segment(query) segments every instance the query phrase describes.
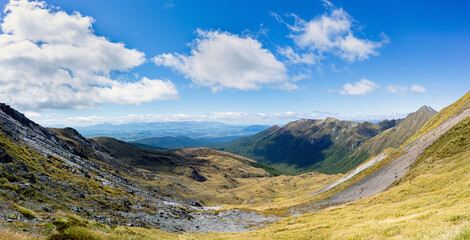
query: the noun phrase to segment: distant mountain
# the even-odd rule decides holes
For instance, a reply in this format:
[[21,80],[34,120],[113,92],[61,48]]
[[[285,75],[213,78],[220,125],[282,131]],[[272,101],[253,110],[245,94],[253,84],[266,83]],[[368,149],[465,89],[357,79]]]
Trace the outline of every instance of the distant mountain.
[[164,136],[166,137],[161,137],[145,138],[129,142],[136,145],[145,145],[160,148],[172,149],[185,148],[192,148],[203,147],[214,144],[219,143],[232,141],[240,137],[240,136],[215,137],[213,138],[192,138],[184,136],[172,137],[174,136]]
[[404,119],[392,120],[385,120],[375,124],[368,122],[341,121],[333,118],[322,120],[303,119],[291,122],[282,127],[274,126],[251,137],[237,139],[231,142],[211,145],[212,147],[246,157],[275,166],[282,172],[290,174],[296,174],[309,171],[317,171],[330,174],[335,173],[345,173],[360,164],[370,156],[390,146],[399,146],[425,124],[436,112],[428,107],[424,107]]
[[95,137],[102,136],[111,137],[127,141],[133,141],[145,138],[164,137],[176,137],[183,136],[191,138],[215,138],[231,136],[239,136],[237,137],[252,135],[269,127],[261,125],[241,126],[230,125],[214,121],[186,121],[182,122],[162,122],[140,123],[131,123],[118,125],[110,124],[101,124],[78,127],[74,128],[85,137]]

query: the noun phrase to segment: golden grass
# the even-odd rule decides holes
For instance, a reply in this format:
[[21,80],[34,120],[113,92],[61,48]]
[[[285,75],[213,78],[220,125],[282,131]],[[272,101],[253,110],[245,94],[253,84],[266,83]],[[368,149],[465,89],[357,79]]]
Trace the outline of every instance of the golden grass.
[[364,239],[470,239],[470,141],[468,133],[470,129],[470,118],[467,118],[423,153],[422,157],[418,158],[417,163],[404,179],[395,187],[387,191],[368,198],[297,217],[289,217],[264,228],[247,233],[225,234],[221,233],[194,235],[201,239],[208,238],[221,239]]
[[425,173],[408,182],[402,184],[388,191],[375,196],[350,203],[297,217],[292,217],[282,220],[264,228],[249,233],[227,234],[210,234],[196,235],[200,238],[241,239],[245,238],[254,239],[382,239],[386,238],[405,239],[452,239],[470,226],[470,152],[443,160],[434,164],[442,168],[437,172],[432,167]]
[[[470,118],[467,118],[425,150],[407,174],[395,187],[371,197],[296,217],[289,217],[257,230],[243,233],[189,233],[175,234],[163,232],[155,229],[120,227],[113,228],[89,222],[86,226],[78,225],[67,228],[64,233],[88,236],[98,239],[122,240],[127,239],[470,239]],[[237,207],[255,209],[263,211],[274,211],[328,196],[324,193],[311,198],[310,194],[340,178],[340,175],[330,176],[319,174],[292,176],[281,176],[273,178],[231,178],[239,183],[225,189],[227,178],[212,174],[210,178],[206,183],[192,183],[194,193],[200,190],[199,196],[209,193],[207,203],[218,203],[239,198],[241,203],[235,201],[225,207],[232,208],[236,204],[245,204]],[[416,139],[437,126],[464,107],[470,100],[470,92],[454,104],[444,109],[412,138]],[[16,233],[12,230],[0,229],[0,239],[46,239],[27,233]],[[176,176],[177,180],[185,180],[185,176]],[[222,161],[215,157],[209,161]]]
[[410,143],[423,136],[427,133],[436,128],[451,117],[456,114],[463,109],[466,105],[470,103],[470,91],[467,93],[454,103],[444,108],[440,111],[432,118],[416,133],[406,141],[405,145]]
[[0,240],[44,240],[47,238],[43,236],[34,235],[26,233],[20,232],[16,232],[12,230],[8,229],[0,229]]

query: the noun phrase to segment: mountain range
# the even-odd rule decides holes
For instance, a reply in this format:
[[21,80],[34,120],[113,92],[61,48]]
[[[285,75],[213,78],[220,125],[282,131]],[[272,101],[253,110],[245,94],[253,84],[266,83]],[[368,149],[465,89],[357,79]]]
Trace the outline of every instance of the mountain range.
[[[335,119],[294,121],[282,127],[274,126],[249,138],[237,139],[238,143],[246,141],[246,146],[252,146],[252,138],[256,137],[259,142],[254,145],[268,147],[280,155],[279,149],[288,148],[301,152],[308,148],[316,150],[294,156],[315,156],[320,148],[321,155],[338,148],[346,149],[348,158],[367,153],[370,157],[356,163],[346,174],[329,174],[310,172],[294,176],[281,174],[269,165],[229,153],[207,148],[190,148],[166,150],[144,148],[116,139],[104,137],[86,139],[73,128],[54,129],[42,127],[7,105],[0,103],[0,236],[5,239],[256,239],[346,239],[363,238],[468,239],[470,235],[469,183],[470,179],[470,91],[465,96],[438,113],[426,106],[402,119],[377,123],[341,121]],[[292,163],[304,163],[291,157]],[[344,163],[345,158],[330,164]]]
[[272,165],[284,173],[293,174],[315,171],[329,174],[340,173],[345,173],[360,164],[371,156],[376,155],[386,148],[397,148],[424,125],[430,118],[436,114],[435,110],[427,106],[423,106],[414,113],[410,114],[405,119],[385,120],[375,124],[368,122],[341,121],[333,118],[322,120],[303,119],[291,122],[282,127],[274,126],[250,137],[239,138],[231,142],[215,144],[211,147],[253,159],[257,161]]

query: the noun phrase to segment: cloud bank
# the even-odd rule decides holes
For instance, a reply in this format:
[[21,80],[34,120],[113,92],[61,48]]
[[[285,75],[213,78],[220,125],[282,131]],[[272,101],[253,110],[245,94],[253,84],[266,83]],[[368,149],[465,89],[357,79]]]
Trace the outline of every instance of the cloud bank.
[[138,81],[121,81],[115,80],[110,77],[113,73],[127,71],[145,62],[145,54],[135,49],[129,49],[122,43],[114,43],[104,37],[95,35],[92,28],[94,19],[76,12],[71,14],[58,10],[53,10],[47,6],[45,2],[21,0],[12,0],[5,6],[3,22],[1,28],[3,32],[0,36],[0,99],[23,109],[40,109],[69,108],[73,109],[91,107],[95,107],[102,103],[137,104],[150,101],[176,98],[178,93],[174,85],[169,80],[163,80],[142,78]]

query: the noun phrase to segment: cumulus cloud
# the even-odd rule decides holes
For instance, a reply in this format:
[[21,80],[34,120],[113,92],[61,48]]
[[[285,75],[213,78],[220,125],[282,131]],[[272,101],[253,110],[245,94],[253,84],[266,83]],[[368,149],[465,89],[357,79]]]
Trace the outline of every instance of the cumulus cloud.
[[387,85],[387,92],[394,94],[402,95],[408,91],[408,87],[404,86],[393,85],[389,85],[388,87]]
[[425,93],[426,91],[426,89],[422,86],[418,85],[414,85],[411,87],[411,91],[413,92],[420,93]]
[[153,58],[156,65],[170,67],[175,71],[183,74],[186,78],[190,79],[196,84],[210,88],[215,92],[227,88],[246,90],[255,90],[267,86],[279,88],[288,90],[295,89],[297,86],[287,80],[287,70],[283,63],[277,60],[273,54],[268,50],[263,48],[260,42],[248,36],[244,37],[226,32],[216,31],[205,31],[198,29],[197,32],[198,36],[193,43],[191,53],[187,55],[175,53],[164,53]]
[[16,106],[27,109],[75,108],[94,107],[101,103],[136,104],[163,99],[171,99],[177,97],[178,92],[170,81],[148,79],[144,78],[136,82],[129,81],[123,82],[111,78],[112,73],[127,71],[145,62],[145,54],[135,49],[127,49],[123,43],[113,43],[107,38],[95,35],[92,28],[94,19],[76,12],[69,14],[63,11],[50,9],[43,1],[12,0],[5,6],[3,22],[1,28],[3,32],[0,36],[0,98]]
[[344,85],[342,90],[338,91],[342,94],[345,95],[365,95],[374,91],[379,87],[379,85],[375,83],[364,78],[354,84],[348,83]]
[[382,41],[374,41],[358,38],[354,33],[354,20],[348,13],[341,8],[336,8],[328,1],[323,1],[326,6],[333,11],[307,21],[294,14],[287,15],[293,18],[295,22],[291,25],[285,21],[277,14],[273,14],[277,20],[287,25],[291,32],[289,37],[293,39],[297,47],[302,50],[320,57],[327,53],[331,53],[349,62],[361,61],[367,59],[371,56],[379,55],[377,49],[381,48],[383,44],[387,43],[388,39],[386,35],[382,34]]

